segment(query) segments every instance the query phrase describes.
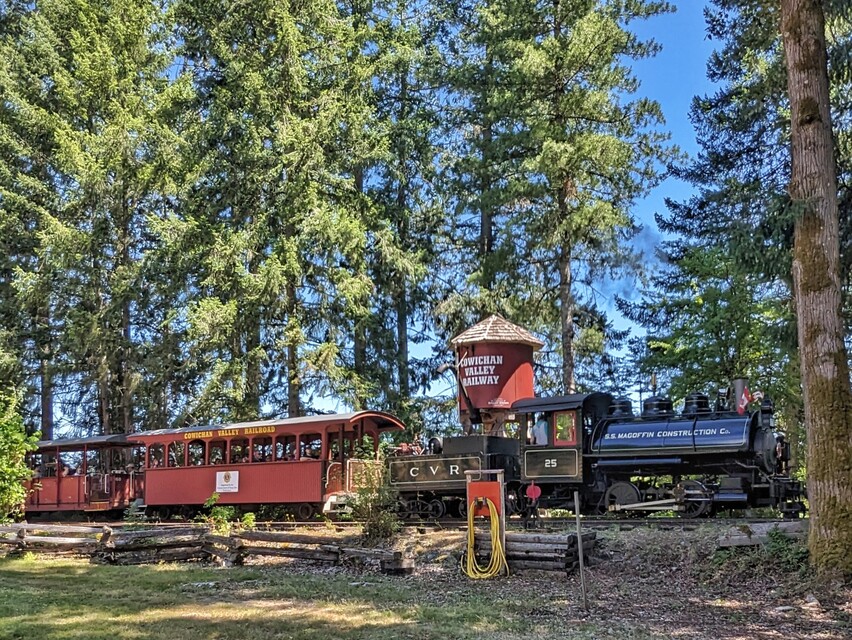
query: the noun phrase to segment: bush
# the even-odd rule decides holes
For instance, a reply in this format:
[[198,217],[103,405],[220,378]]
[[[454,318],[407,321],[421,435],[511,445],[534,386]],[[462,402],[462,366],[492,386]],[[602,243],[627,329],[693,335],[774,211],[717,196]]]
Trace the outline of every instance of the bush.
[[232,523],[236,518],[237,512],[235,507],[217,505],[220,498],[219,494],[214,492],[204,503],[205,514],[199,514],[194,520],[206,523],[217,533],[224,535],[230,533]]
[[727,585],[734,585],[757,581],[766,581],[776,584],[787,582],[805,584],[809,576],[808,553],[806,542],[789,537],[775,528],[767,534],[768,540],[765,545],[750,547],[738,547],[716,551],[710,558],[710,566],[704,578]]
[[33,476],[25,463],[25,454],[36,448],[37,437],[26,435],[21,416],[17,413],[17,402],[13,395],[0,395],[0,521],[4,521],[10,516],[18,516],[22,511],[28,493],[22,483]]
[[[393,537],[400,529],[401,523],[396,513],[397,493],[389,485],[383,473],[369,473],[362,476],[359,480],[359,487],[352,503],[352,518],[363,521],[363,536],[370,541],[386,540]],[[376,469],[385,469],[383,464]]]

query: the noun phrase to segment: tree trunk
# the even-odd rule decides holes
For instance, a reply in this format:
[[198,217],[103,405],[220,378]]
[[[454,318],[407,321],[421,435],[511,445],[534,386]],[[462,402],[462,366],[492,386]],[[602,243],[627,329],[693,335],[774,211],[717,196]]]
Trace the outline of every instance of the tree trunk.
[[[363,409],[367,403],[364,381],[367,377],[366,363],[367,359],[367,350],[366,319],[357,314],[353,319],[353,366],[355,377],[354,409],[358,410]],[[354,174],[355,188],[360,197],[364,195],[364,167],[356,167]]]
[[[131,363],[132,338],[130,300],[127,293],[121,292],[121,315],[122,337],[119,352],[120,361],[117,365],[120,379],[120,397],[122,428],[123,433],[133,433],[132,412],[133,405],[132,403],[133,387]],[[122,199],[122,212],[123,216],[120,240],[120,254],[121,265],[125,273],[130,270],[131,214],[132,209],[125,189]]]
[[[410,395],[410,376],[408,358],[408,326],[409,309],[407,285],[406,279],[403,274],[397,274],[398,284],[396,307],[396,332],[397,352],[396,359],[398,383],[398,390],[400,405],[408,400]],[[409,247],[409,217],[406,210],[408,179],[407,165],[408,159],[404,151],[404,146],[400,144],[398,155],[400,170],[396,196],[397,228],[400,246]],[[399,121],[404,122],[409,117],[408,110],[408,82],[407,68],[402,71],[400,79],[400,102]]]
[[[292,418],[301,416],[300,397],[300,380],[298,364],[298,346],[290,336],[287,342],[287,368],[288,390],[288,416]],[[292,283],[287,285],[287,290],[288,322],[292,322],[297,307],[296,292],[296,288]]]
[[49,338],[50,331],[47,318],[43,315],[39,320],[39,324],[46,327],[44,332],[45,336],[39,346],[39,368],[40,390],[40,424],[41,440],[52,440],[54,419],[53,404],[53,382],[50,361],[52,353]]
[[808,493],[811,509],[809,544],[811,562],[820,575],[852,576],[852,398],[840,300],[839,228],[836,172],[830,119],[824,17],[820,0],[781,0],[781,29],[784,43],[791,108],[791,151],[792,165],[790,196],[799,213],[795,228],[793,262],[793,279],[796,304],[808,450]]
[[572,289],[571,250],[566,244],[562,244],[559,248],[558,266],[560,279],[559,287],[561,334],[562,368],[563,393],[570,394],[575,393],[574,358],[574,347],[573,343],[574,333],[574,301]]
[[490,51],[486,44],[486,61],[482,88],[481,107],[483,111],[482,134],[482,155],[480,169],[479,201],[480,215],[480,228],[479,251],[482,274],[481,285],[483,289],[490,290],[494,283],[494,267],[491,263],[491,257],[494,247],[494,205],[491,191],[493,187],[492,171],[493,141],[493,124],[491,114],[490,101],[491,79],[493,75],[493,63]]

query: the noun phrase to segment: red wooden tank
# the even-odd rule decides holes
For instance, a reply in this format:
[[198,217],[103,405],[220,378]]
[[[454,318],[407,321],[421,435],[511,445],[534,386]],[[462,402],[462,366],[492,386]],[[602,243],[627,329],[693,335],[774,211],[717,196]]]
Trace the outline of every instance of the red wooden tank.
[[455,353],[459,387],[459,408],[461,421],[468,431],[472,416],[464,396],[466,392],[474,410],[480,412],[486,432],[499,431],[510,407],[517,400],[534,396],[533,353],[544,345],[529,332],[498,315],[493,315],[455,337],[451,342]]

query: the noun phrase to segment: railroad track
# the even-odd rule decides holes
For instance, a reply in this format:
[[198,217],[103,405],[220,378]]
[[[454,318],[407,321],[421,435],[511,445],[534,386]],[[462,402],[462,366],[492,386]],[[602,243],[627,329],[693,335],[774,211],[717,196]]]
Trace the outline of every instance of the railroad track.
[[[581,523],[582,528],[629,530],[641,527],[653,528],[663,530],[680,530],[689,531],[704,526],[714,526],[720,528],[741,526],[753,524],[765,524],[790,522],[790,520],[775,518],[713,518],[689,519],[674,517],[654,517],[650,518],[582,518]],[[331,521],[323,520],[310,522],[258,522],[259,528],[274,530],[320,529],[343,530],[362,526],[362,521]],[[467,520],[460,518],[446,518],[439,520],[407,520],[403,522],[403,529],[426,530],[458,530],[467,528]],[[546,531],[558,531],[576,528],[575,518],[540,518],[537,523],[531,523],[527,530]],[[89,526],[102,526],[119,527],[138,524],[122,521],[110,522],[85,522]],[[194,523],[183,521],[167,521],[149,524],[159,527],[183,527]],[[507,525],[510,530],[525,530],[524,523],[520,518],[514,517],[509,519]],[[70,525],[76,523],[67,521],[46,521],[38,520],[40,524]]]

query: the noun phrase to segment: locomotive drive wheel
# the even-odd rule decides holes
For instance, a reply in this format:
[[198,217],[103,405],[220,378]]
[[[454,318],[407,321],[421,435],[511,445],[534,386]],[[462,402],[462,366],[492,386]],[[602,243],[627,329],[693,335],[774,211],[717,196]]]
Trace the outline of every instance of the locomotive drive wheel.
[[446,514],[446,509],[445,505],[443,501],[439,499],[434,499],[429,502],[429,513],[430,517],[437,519],[442,517]]
[[633,483],[622,481],[613,484],[607,489],[604,502],[607,508],[611,505],[626,505],[640,502],[640,493],[638,488]]
[[[711,501],[709,500],[687,500],[685,503],[685,509],[677,513],[684,518],[696,518],[701,517],[709,513],[711,509]],[[706,496],[707,492],[706,487],[700,482],[693,480],[684,480],[681,484],[685,491],[692,494],[699,492]]]

